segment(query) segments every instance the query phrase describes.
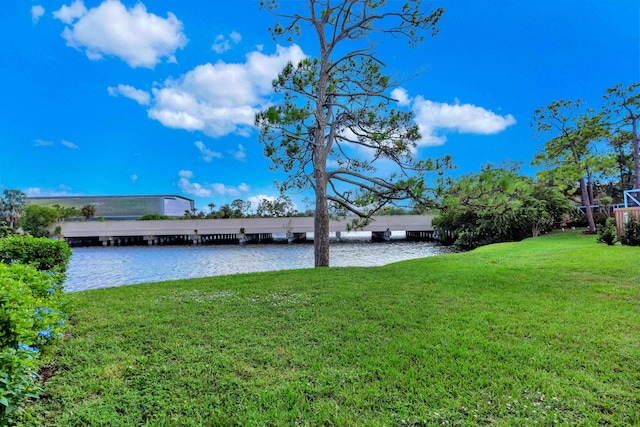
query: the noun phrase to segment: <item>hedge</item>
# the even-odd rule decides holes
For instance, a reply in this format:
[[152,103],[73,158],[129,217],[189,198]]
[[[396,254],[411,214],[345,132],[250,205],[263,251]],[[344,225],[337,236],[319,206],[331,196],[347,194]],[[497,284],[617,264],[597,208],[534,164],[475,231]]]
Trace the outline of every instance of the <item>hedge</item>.
[[62,285],[71,251],[65,242],[27,236],[9,236],[0,240],[0,425],[7,425],[15,413],[21,411],[30,400],[36,398],[40,389],[37,372],[44,362],[42,355],[46,354],[52,342],[62,338],[66,320],[65,307],[67,300],[64,294]]

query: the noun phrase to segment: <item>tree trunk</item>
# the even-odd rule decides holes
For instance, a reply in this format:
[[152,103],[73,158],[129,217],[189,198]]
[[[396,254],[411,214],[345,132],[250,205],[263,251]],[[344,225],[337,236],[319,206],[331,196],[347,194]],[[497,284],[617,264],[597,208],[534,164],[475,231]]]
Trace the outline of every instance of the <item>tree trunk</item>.
[[316,181],[315,192],[316,202],[314,218],[314,267],[329,267],[329,235],[330,231],[329,226],[329,219],[328,204],[326,194],[327,183],[326,178],[326,172],[317,170],[315,173],[316,177]]
[[637,118],[633,116],[632,121],[632,143],[633,147],[634,171],[634,189],[640,189],[640,151],[638,138],[637,131]]
[[589,169],[587,173],[588,181],[588,188],[589,204],[591,205],[595,205],[594,192],[594,186],[592,173]]
[[583,204],[585,207],[586,214],[588,222],[589,230],[589,234],[596,234],[596,228],[592,210],[591,209],[591,204],[589,198],[587,186],[584,178],[580,178],[579,182]]

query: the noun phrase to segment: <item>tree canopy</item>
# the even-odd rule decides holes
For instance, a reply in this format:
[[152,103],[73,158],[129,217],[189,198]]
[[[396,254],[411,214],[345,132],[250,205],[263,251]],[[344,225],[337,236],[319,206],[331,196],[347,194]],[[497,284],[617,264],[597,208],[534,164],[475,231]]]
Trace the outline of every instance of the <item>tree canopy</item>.
[[27,203],[27,198],[26,194],[19,190],[13,189],[5,189],[3,192],[3,197],[0,197],[0,209],[1,215],[0,219],[4,219],[9,227],[17,227],[19,221],[23,210]]
[[469,249],[492,243],[521,240],[527,237],[535,237],[552,229],[569,209],[569,202],[556,188],[534,183],[531,178],[519,175],[517,165],[507,165],[501,168],[488,165],[482,168],[480,172],[466,175],[450,182],[439,201],[439,213],[432,221],[442,240],[451,242],[465,249]]
[[595,234],[596,228],[591,206],[595,204],[593,192],[594,174],[605,172],[616,162],[612,156],[603,155],[598,152],[597,144],[605,140],[610,136],[609,127],[603,112],[597,113],[590,110],[583,113],[581,109],[584,104],[581,100],[575,101],[559,100],[535,111],[533,126],[537,135],[550,135],[542,150],[536,155],[532,163],[536,165],[545,165],[547,174],[540,175],[556,185],[567,185],[577,182],[582,204],[585,208],[590,232]]
[[608,102],[608,111],[615,126],[620,127],[631,126],[630,137],[631,135],[632,156],[634,167],[634,189],[640,189],[640,150],[638,132],[638,121],[640,118],[640,83],[635,83],[627,87],[619,84],[611,88],[607,89],[607,93],[604,97]]
[[23,230],[31,235],[35,237],[48,237],[50,233],[47,229],[48,226],[58,220],[60,216],[59,211],[52,207],[33,205],[30,204],[25,207],[23,216],[20,223]]
[[[306,0],[304,13],[297,10],[298,2],[279,3],[274,0],[261,2],[262,6],[281,20],[271,31],[274,38],[283,37],[292,40],[309,27],[317,39],[317,57],[307,57],[295,64],[289,63],[273,83],[274,90],[282,96],[281,102],[256,115],[256,125],[260,129],[259,140],[264,144],[266,156],[272,160],[274,168],[283,170],[288,178],[279,184],[282,191],[311,189],[315,194],[314,255],[316,266],[329,266],[329,211],[332,206],[366,220],[387,204],[406,199],[422,200],[428,193],[424,178],[427,171],[439,170],[450,165],[450,159],[416,160],[414,156],[420,134],[410,112],[398,109],[390,91],[397,84],[391,76],[383,73],[386,64],[376,56],[375,47],[378,38],[404,38],[413,46],[423,40],[425,34],[435,35],[444,9],[425,10],[419,0],[409,0],[404,3],[364,0]],[[395,173],[383,174],[378,171],[379,164],[394,165]],[[279,6],[286,6],[294,11],[282,10]]]

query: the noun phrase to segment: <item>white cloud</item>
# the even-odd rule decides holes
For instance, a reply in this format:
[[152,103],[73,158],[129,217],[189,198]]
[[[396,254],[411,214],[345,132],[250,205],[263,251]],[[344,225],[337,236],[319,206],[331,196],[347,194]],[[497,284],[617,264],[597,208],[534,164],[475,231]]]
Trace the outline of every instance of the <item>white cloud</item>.
[[107,90],[111,96],[117,96],[121,95],[134,100],[141,105],[150,105],[150,95],[148,92],[138,89],[128,85],[119,84],[117,87],[108,87]]
[[234,158],[235,159],[239,161],[245,161],[246,159],[246,152],[244,147],[242,144],[238,144],[238,149],[236,150],[231,150],[230,152]]
[[399,105],[401,106],[405,106],[410,105],[411,100],[410,99],[408,93],[405,89],[401,88],[397,88],[393,90],[392,89],[391,96],[397,100]]
[[197,147],[201,154],[202,158],[205,162],[209,163],[211,162],[213,158],[221,158],[223,157],[221,153],[210,150],[202,141],[197,141],[193,144]]
[[217,194],[222,195],[226,195],[234,197],[239,197],[241,194],[239,190],[236,187],[232,186],[228,186],[224,184],[220,183],[215,183],[211,185],[211,187]]
[[503,131],[508,127],[516,123],[515,117],[510,114],[502,116],[484,108],[471,104],[461,104],[457,98],[455,104],[440,103],[425,99],[421,95],[412,100],[404,89],[399,88],[392,91],[392,96],[398,100],[400,105],[410,105],[415,115],[414,119],[418,125],[423,138],[417,144],[421,146],[435,146],[444,144],[447,139],[443,133],[450,132],[469,133],[486,135],[495,134]]
[[39,147],[49,146],[53,146],[55,144],[51,141],[49,141],[40,139],[36,139],[34,145],[34,146]]
[[43,15],[44,15],[45,11],[44,7],[40,5],[33,5],[31,9],[31,14],[33,23],[36,24]]
[[81,0],[77,0],[69,6],[64,6],[53,14],[57,18],[68,25],[61,35],[67,41],[67,45],[84,51],[90,60],[101,60],[105,55],[118,57],[134,68],[139,67],[152,68],[165,56],[169,62],[175,62],[175,50],[185,47],[187,40],[182,31],[182,24],[173,13],[169,12],[166,19],[148,12],[141,2],[129,10],[118,0],[105,0],[98,7],[87,10]]
[[222,34],[217,36],[214,43],[211,48],[218,54],[224,53],[232,48],[232,44],[237,45],[241,40],[241,35],[236,32],[232,32],[228,39]]
[[136,174],[132,174],[131,176],[130,174],[130,179],[133,184],[135,184],[138,180],[138,176]]
[[278,198],[277,197],[264,195],[265,194],[257,194],[259,195],[249,197],[247,200],[250,202],[254,210],[259,206],[260,202],[264,199],[270,201],[274,201]]
[[62,140],[61,143],[64,146],[70,149],[77,150],[81,149],[79,147],[79,146],[71,142],[64,140]]
[[87,10],[82,0],[76,0],[69,6],[64,5],[57,11],[53,12],[53,16],[61,21],[66,24],[70,24],[77,19],[81,17],[87,13]]
[[177,186],[186,194],[198,197],[210,197],[215,193],[221,195],[228,195],[234,197],[239,197],[243,192],[247,192],[251,189],[247,184],[243,183],[236,187],[219,183],[209,184],[201,184],[191,181],[194,177],[193,171],[188,170],[180,170],[179,175],[180,179]]
[[209,63],[198,66],[178,79],[170,79],[164,82],[162,87],[153,89],[153,102],[148,114],[150,118],[157,120],[167,127],[189,130],[199,130],[212,137],[218,137],[233,133],[248,136],[253,128],[255,115],[269,103],[267,96],[272,93],[271,83],[288,62],[298,63],[305,55],[299,46],[293,45],[287,48],[278,46],[275,54],[268,55],[255,51],[247,54],[245,63],[227,63],[220,61],[214,64]]
[[230,33],[230,38],[234,43],[238,44],[242,39],[241,35],[237,32],[233,31],[235,32]]
[[27,188],[24,192],[28,197],[54,197],[63,196],[78,195],[71,192],[72,188],[62,184],[56,189],[47,189],[36,187]]
[[201,184],[193,183],[189,180],[194,176],[192,171],[188,170],[180,170],[179,173],[180,179],[178,183],[178,186],[183,193],[194,196],[199,197],[210,197],[212,193],[211,194],[211,190],[204,188]]

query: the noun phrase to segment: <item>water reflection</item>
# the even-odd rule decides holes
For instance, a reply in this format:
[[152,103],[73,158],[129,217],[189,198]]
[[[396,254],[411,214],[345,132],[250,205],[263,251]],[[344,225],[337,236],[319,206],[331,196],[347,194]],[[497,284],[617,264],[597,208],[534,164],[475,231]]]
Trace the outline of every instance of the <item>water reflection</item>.
[[[212,246],[101,247],[83,248],[74,249],[67,273],[68,277],[65,287],[68,292],[138,283],[254,272],[307,268],[313,267],[313,245],[309,243],[299,244],[236,245]],[[377,266],[408,259],[432,256],[450,252],[449,248],[428,242],[417,242],[397,241],[377,243],[356,241],[331,242],[330,262],[332,266]]]

